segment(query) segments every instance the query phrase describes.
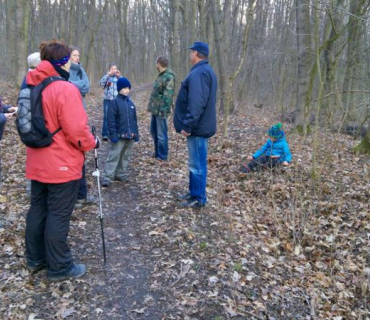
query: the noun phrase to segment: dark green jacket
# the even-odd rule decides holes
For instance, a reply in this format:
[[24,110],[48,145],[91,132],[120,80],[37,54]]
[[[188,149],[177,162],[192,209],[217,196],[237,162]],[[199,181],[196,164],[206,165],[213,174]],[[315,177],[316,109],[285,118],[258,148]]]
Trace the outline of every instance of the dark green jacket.
[[148,106],[148,110],[154,115],[162,118],[166,118],[171,112],[173,104],[173,98],[175,87],[175,78],[174,74],[171,69],[167,68],[162,72],[158,75],[158,77],[154,83],[153,89],[151,95]]

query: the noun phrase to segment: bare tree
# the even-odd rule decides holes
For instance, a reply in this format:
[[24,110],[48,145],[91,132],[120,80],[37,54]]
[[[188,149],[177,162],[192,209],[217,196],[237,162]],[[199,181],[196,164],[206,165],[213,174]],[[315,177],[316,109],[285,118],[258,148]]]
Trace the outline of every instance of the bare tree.
[[296,126],[302,133],[306,134],[307,132],[309,123],[311,90],[309,80],[312,63],[311,31],[310,28],[311,23],[310,14],[310,0],[295,0],[296,10],[296,20],[297,40],[298,52],[297,75],[298,84],[296,110]]

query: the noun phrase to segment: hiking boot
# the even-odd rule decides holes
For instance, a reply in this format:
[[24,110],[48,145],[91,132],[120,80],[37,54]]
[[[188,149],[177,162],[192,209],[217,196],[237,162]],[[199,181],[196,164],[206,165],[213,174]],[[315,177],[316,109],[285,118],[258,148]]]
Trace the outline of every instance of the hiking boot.
[[102,137],[103,141],[107,142],[109,140],[108,136],[104,136]]
[[127,183],[129,182],[129,178],[126,176],[123,176],[119,177],[115,177],[115,179],[113,180],[121,182],[122,183]]
[[109,187],[111,183],[111,182],[110,178],[105,177],[104,179],[103,177],[102,186],[105,187]]
[[189,207],[198,208],[206,206],[204,205],[206,204],[201,204],[197,199],[193,198],[189,200],[184,202],[180,203],[181,206],[185,207]]
[[243,165],[240,170],[242,174],[243,173],[249,173],[251,171],[249,167],[247,165]]
[[87,197],[83,199],[77,199],[75,206],[77,209],[81,208],[85,205],[95,204],[94,203],[96,202],[95,197],[91,195],[87,195]]
[[51,281],[60,281],[68,279],[79,278],[86,274],[86,266],[83,264],[75,264],[73,263],[71,268],[70,266],[69,271],[67,271],[62,273],[58,272],[54,272],[48,271],[48,279]]
[[178,194],[177,199],[181,201],[187,200],[185,201],[190,200],[192,199],[192,197],[190,193],[186,193],[188,194],[179,195]]
[[39,271],[46,268],[47,266],[45,259],[44,261],[35,262],[27,260],[27,267],[30,271],[35,272]]

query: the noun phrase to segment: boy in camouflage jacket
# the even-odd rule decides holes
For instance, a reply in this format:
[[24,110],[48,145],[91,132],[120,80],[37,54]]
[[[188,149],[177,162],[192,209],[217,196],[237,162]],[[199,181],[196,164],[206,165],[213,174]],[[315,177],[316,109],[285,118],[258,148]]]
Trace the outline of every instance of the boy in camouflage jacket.
[[168,116],[170,115],[173,104],[173,98],[175,87],[175,77],[172,71],[168,66],[168,59],[164,56],[159,56],[157,59],[157,69],[159,73],[158,77],[155,81],[148,106],[148,111],[152,114],[150,131],[154,141],[155,152],[154,155],[156,159],[166,161],[168,157]]

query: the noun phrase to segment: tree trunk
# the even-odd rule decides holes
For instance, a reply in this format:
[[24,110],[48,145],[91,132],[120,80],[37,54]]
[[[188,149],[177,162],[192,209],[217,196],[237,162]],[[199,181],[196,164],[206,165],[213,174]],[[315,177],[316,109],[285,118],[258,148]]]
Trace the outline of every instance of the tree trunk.
[[18,33],[17,60],[17,75],[16,82],[19,87],[22,83],[25,75],[27,71],[27,49],[28,37],[29,15],[30,3],[26,0],[17,0],[17,25]]
[[220,93],[220,110],[225,111],[226,96],[227,88],[227,74],[225,66],[224,55],[224,49],[222,43],[221,37],[220,20],[220,13],[218,8],[219,6],[219,0],[211,0],[211,6],[213,21],[214,37],[216,49],[218,66],[219,73]]
[[179,46],[179,0],[172,0],[174,1],[170,1],[170,18],[171,22],[170,39],[170,56],[172,64],[173,69],[174,69],[176,74],[178,75],[180,74],[179,70],[181,69],[179,66],[179,60],[178,58],[180,53]]
[[243,65],[246,58],[248,45],[248,38],[251,28],[253,24],[253,19],[255,0],[249,0],[247,13],[245,31],[244,29],[242,44],[242,51],[241,56],[238,67],[234,73],[230,76],[229,80],[228,89],[226,97],[226,101],[224,117],[224,124],[223,137],[227,137],[227,132],[229,120],[230,108],[233,96],[233,84],[235,79],[238,75]]
[[295,0],[296,8],[296,17],[297,39],[298,53],[297,76],[298,87],[297,94],[295,125],[301,133],[306,134],[309,129],[310,103],[311,94],[310,85],[310,76],[312,61],[311,33],[310,28],[310,0]]

